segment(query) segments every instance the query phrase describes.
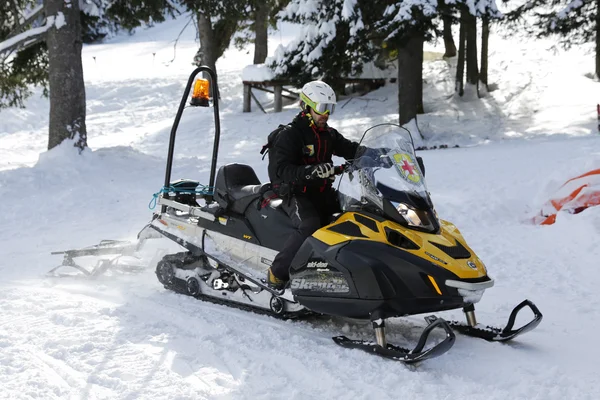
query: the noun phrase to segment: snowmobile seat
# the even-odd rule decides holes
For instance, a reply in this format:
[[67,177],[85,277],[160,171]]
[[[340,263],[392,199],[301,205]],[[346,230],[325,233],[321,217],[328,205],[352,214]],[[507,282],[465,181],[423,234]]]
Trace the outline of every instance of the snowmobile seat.
[[[271,191],[271,187],[267,187],[269,188],[263,188],[269,190],[265,190],[263,195],[262,196],[263,201],[261,203],[260,208],[267,206],[271,208],[272,209],[278,209],[281,205],[283,203],[283,199],[279,197],[278,196],[272,189]],[[262,185],[265,186],[267,185]]]
[[239,214],[243,214],[247,208],[253,201],[261,196],[264,191],[263,187],[269,184],[262,185],[252,168],[248,165],[235,163],[222,166],[217,173],[214,196],[219,205],[223,208]]

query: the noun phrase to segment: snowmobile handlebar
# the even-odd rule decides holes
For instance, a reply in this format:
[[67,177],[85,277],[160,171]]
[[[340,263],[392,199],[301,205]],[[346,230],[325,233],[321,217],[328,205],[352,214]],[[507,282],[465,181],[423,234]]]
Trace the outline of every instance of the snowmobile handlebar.
[[350,163],[347,162],[343,164],[338,166],[334,166],[334,175],[342,175]]

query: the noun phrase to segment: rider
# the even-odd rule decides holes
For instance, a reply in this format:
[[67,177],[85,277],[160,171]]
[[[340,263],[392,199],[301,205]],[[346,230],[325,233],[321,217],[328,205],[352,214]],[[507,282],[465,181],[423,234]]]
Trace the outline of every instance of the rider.
[[296,229],[285,241],[283,248],[275,258],[268,272],[268,284],[275,289],[283,289],[289,279],[289,268],[293,258],[306,238],[327,223],[328,216],[340,210],[336,193],[332,187],[335,176],[332,155],[340,156],[348,160],[355,157],[359,144],[346,139],[336,130],[327,124],[330,115],[334,113],[336,102],[336,94],[327,83],[316,80],[304,85],[300,94],[300,111],[289,125],[282,126],[270,147],[268,173],[274,191],[283,201],[282,208],[287,213]]

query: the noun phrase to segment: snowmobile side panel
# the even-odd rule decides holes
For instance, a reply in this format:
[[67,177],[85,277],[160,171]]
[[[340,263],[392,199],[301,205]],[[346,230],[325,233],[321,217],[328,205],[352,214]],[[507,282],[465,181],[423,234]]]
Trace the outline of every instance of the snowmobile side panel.
[[239,263],[245,269],[251,268],[256,274],[257,271],[261,276],[266,275],[266,270],[270,267],[277,253],[276,251],[251,243],[234,238],[216,232],[206,231],[206,244],[213,243],[215,248],[219,251],[226,253],[228,257],[235,263]]
[[210,221],[200,218],[198,220],[198,226],[209,230],[217,232],[255,244],[260,244],[255,232],[243,216],[230,214],[224,214],[215,221]]
[[[198,225],[199,220],[184,216],[180,217],[167,214],[163,214],[160,218],[153,220],[151,227],[155,230],[169,233],[169,238],[186,247],[189,251],[194,252],[199,248],[208,253],[222,253],[227,259],[221,260],[224,264],[229,264],[235,268],[243,269],[245,273],[254,276],[258,279],[263,279],[266,271],[271,264],[277,253],[276,251],[255,243],[251,240],[228,235],[214,230],[204,228]],[[209,224],[212,228],[218,224]],[[205,245],[211,248],[206,250]]]
[[314,311],[335,315],[357,318],[365,318],[374,313],[379,313],[384,318],[460,308],[464,305],[464,298],[456,288],[446,286],[444,282],[460,279],[449,271],[439,267],[428,260],[406,251],[387,244],[370,241],[355,240],[333,246],[329,246],[313,237],[307,239],[294,259],[290,270],[292,292],[300,302]]
[[258,277],[246,271],[242,271],[241,269],[227,263],[217,257],[207,253],[202,247],[183,238],[165,229],[163,229],[153,224],[152,227],[168,238],[174,241],[184,247],[194,256],[203,256],[213,261],[218,265],[228,270],[244,276],[244,278],[256,286],[273,294],[279,296],[282,294],[269,287]]

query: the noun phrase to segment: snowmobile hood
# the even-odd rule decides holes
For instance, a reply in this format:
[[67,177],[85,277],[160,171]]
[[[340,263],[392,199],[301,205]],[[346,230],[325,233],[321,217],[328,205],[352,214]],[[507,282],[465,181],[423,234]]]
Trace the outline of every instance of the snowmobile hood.
[[479,279],[487,277],[486,267],[468,245],[460,232],[452,223],[442,220],[440,229],[437,234],[428,233],[408,228],[396,222],[369,213],[347,212],[342,215],[333,223],[320,229],[314,233],[313,237],[330,246],[353,240],[373,241],[383,243],[395,247],[424,259],[436,266],[448,270],[461,279]]

